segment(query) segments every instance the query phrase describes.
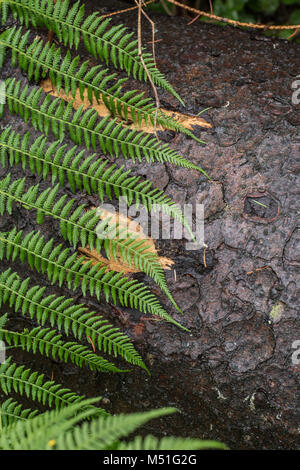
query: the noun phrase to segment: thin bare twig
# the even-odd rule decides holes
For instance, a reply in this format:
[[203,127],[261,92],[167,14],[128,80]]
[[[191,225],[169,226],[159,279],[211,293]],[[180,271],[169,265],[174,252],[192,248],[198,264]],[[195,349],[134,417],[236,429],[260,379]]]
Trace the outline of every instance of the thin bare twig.
[[281,30],[286,30],[290,29],[294,30],[300,28],[300,25],[280,25],[282,26],[272,25],[258,24],[241,22],[234,20],[217,16],[211,13],[209,13],[194,8],[177,1],[178,0],[167,0],[171,3],[179,7],[192,12],[197,15],[199,14],[203,16],[207,17],[216,21],[224,22],[230,24],[234,26],[247,27],[257,29]]
[[138,7],[138,54],[146,73],[154,93],[156,104],[156,108],[154,120],[154,134],[158,140],[157,133],[157,123],[158,111],[160,107],[160,102],[157,90],[150,73],[145,63],[142,52],[142,34],[141,17],[142,13],[150,23],[152,28],[152,40],[153,58],[156,65],[155,50],[155,24],[150,18],[144,11],[141,4],[145,5],[144,0],[134,0]]
[[207,248],[205,246],[203,254],[203,263],[205,268],[207,268],[206,256],[206,252]]
[[[125,13],[138,9],[138,5],[136,6],[135,6],[125,9],[110,13],[111,14],[101,15],[102,19],[108,17],[109,17],[120,14]],[[145,7],[146,6],[154,2],[156,0],[149,0],[146,2],[144,2]]]
[[192,24],[197,20],[199,19],[201,15],[199,14],[191,20],[187,25],[191,25]]
[[300,32],[300,29],[295,29],[295,31],[286,39],[290,39],[295,36]]

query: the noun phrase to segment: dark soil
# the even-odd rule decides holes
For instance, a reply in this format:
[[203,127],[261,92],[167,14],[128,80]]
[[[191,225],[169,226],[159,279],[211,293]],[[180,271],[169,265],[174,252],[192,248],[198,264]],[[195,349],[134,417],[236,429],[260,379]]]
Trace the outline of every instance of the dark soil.
[[[160,92],[162,106],[195,115],[207,107],[212,107],[201,116],[212,124],[211,130],[198,128],[194,130],[207,144],[203,147],[186,136],[167,131],[162,136],[183,155],[205,168],[213,182],[196,172],[164,165],[125,164],[137,174],[149,177],[155,184],[182,203],[205,203],[205,240],[208,250],[186,251],[184,241],[159,241],[160,254],[173,258],[177,275],[175,282],[174,271],[167,272],[168,285],[185,314],[182,318],[161,295],[161,299],[169,312],[191,330],[190,334],[165,323],[154,321],[128,309],[122,309],[76,293],[76,299],[95,309],[129,334],[151,370],[151,378],[138,369],[127,375],[102,375],[79,370],[73,366],[36,358],[24,353],[17,353],[18,360],[34,369],[38,368],[75,391],[90,396],[103,395],[103,406],[113,413],[150,409],[165,406],[174,406],[181,410],[179,414],[148,424],[146,431],[158,435],[196,436],[223,441],[232,449],[298,449],[300,444],[299,378],[300,366],[292,364],[293,342],[300,339],[299,304],[299,226],[297,198],[299,186],[300,107],[292,104],[292,84],[300,70],[300,45],[281,40],[270,39],[259,33],[195,22],[188,26],[185,18],[172,18],[154,15],[157,30],[156,39],[162,39],[156,45],[157,63],[186,103],[186,108],[181,107],[171,95]],[[37,228],[34,217],[29,217],[25,209],[17,208],[11,216],[0,217],[0,231],[9,230],[15,225],[26,232]],[[36,134],[30,125],[6,112],[1,122],[2,129],[9,124],[22,133],[30,130],[33,138]],[[50,284],[27,266],[14,261],[13,266],[23,277],[31,276],[33,283]],[[50,218],[38,229],[61,243],[57,223]],[[96,5],[105,14],[123,6],[116,1],[103,0]],[[12,76],[27,78],[19,69],[12,69],[8,59],[1,73],[3,79]],[[112,18],[136,29],[136,13]],[[98,198],[81,193],[74,195],[78,202],[96,206]],[[20,166],[10,170],[14,178],[24,177],[24,172]],[[144,42],[152,40],[149,25],[144,23]],[[49,292],[70,295],[67,290],[49,286]],[[42,180],[26,171],[29,185]],[[23,326],[26,321],[11,313],[12,321]],[[134,87],[152,91],[148,86],[135,83]],[[144,278],[156,294],[160,294],[149,279]],[[0,168],[0,178],[5,176],[9,170]],[[60,191],[73,197],[70,187]],[[1,269],[13,265],[1,261]],[[87,2],[91,8],[95,9],[95,2]],[[47,188],[49,181],[40,183]]]

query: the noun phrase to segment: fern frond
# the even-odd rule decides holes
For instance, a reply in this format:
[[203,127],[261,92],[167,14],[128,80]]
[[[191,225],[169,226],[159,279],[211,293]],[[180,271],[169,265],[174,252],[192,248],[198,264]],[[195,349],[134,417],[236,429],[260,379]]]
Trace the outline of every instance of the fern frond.
[[102,289],[107,303],[111,297],[115,304],[118,299],[122,306],[136,308],[143,312],[158,316],[184,329],[186,329],[173,319],[162,307],[157,299],[143,283],[122,276],[122,273],[117,273],[113,271],[108,271],[102,263],[97,263],[93,266],[91,261],[86,262],[85,257],[79,257],[76,252],[71,255],[69,249],[62,249],[62,245],[54,245],[53,238],[46,242],[40,232],[31,232],[22,239],[22,231],[13,230],[7,233],[0,233],[0,259],[15,260],[18,256],[23,264],[26,258],[31,268],[43,273],[47,273],[48,278],[53,284],[57,282],[61,286],[65,280],[69,289],[76,290],[79,286],[85,296],[88,292],[100,299]]
[[111,224],[106,220],[100,223],[97,209],[86,211],[87,207],[83,204],[74,209],[74,199],[68,199],[65,195],[57,199],[58,186],[39,192],[39,185],[31,186],[25,193],[26,178],[15,180],[11,183],[11,176],[9,173],[0,183],[0,215],[4,215],[5,211],[12,215],[13,202],[21,203],[28,210],[33,209],[37,211],[37,224],[44,223],[44,216],[49,216],[60,221],[60,230],[64,239],[76,248],[80,242],[83,248],[87,246],[92,250],[96,249],[99,254],[103,246],[109,259],[113,256],[116,260],[119,252],[124,261],[149,275],[162,289],[176,308],[180,311],[169,290],[165,278],[164,273],[157,254],[149,251],[149,245],[146,240],[135,239],[132,234],[128,235],[126,229],[121,230],[117,224]]
[[[31,330],[25,329],[21,332],[12,331],[0,326],[0,338],[10,346],[19,347],[27,352],[32,351],[35,355],[37,352],[47,357],[51,356],[54,360],[59,359],[64,362],[70,361],[80,367],[84,366],[93,371],[106,372],[129,372],[120,369],[110,362],[99,356],[93,353],[85,346],[74,341],[64,342],[62,335],[55,330],[48,328],[35,327]],[[0,319],[6,319],[8,315],[4,315]]]
[[38,410],[24,409],[22,405],[15,401],[11,398],[9,398],[0,404],[0,437],[1,435],[1,428],[3,432],[4,427],[5,428],[19,420],[24,421],[30,418],[32,418],[38,414]]
[[134,450],[194,450],[207,450],[211,449],[220,450],[225,450],[228,448],[223,444],[215,441],[195,439],[190,438],[168,437],[163,437],[161,440],[151,435],[147,435],[145,438],[138,436],[132,441],[128,443],[122,443],[118,445],[117,450],[120,451],[127,450],[125,451]]
[[119,169],[114,165],[108,165],[108,161],[100,160],[95,153],[86,157],[84,151],[79,151],[77,147],[68,149],[67,145],[59,145],[59,142],[54,142],[47,148],[47,137],[40,136],[30,146],[30,135],[28,131],[23,137],[8,126],[0,135],[0,162],[3,167],[12,166],[21,162],[23,169],[28,168],[35,174],[41,175],[45,179],[50,174],[53,185],[57,180],[63,188],[67,180],[73,192],[84,189],[89,194],[93,193],[99,196],[102,203],[105,199],[105,194],[110,200],[114,194],[117,198],[124,197],[128,205],[135,203],[138,208],[141,203],[148,212],[159,210],[179,221],[185,226],[192,237],[194,237],[191,229],[178,205],[165,195],[163,191],[153,187],[153,183],[147,180],[143,181],[139,177],[131,175],[130,171],[125,171],[122,165]]
[[67,298],[63,296],[59,297],[53,294],[47,294],[46,288],[36,285],[30,287],[30,278],[23,280],[14,272],[10,268],[0,274],[0,308],[4,304],[8,303],[15,312],[20,312],[24,317],[27,313],[31,319],[35,319],[39,325],[44,326],[47,321],[54,327],[68,335],[72,333],[75,339],[81,340],[84,336],[89,341],[100,351],[116,357],[120,356],[128,362],[139,366],[148,372],[147,368],[127,335],[123,334],[118,328],[114,327],[106,320],[95,312],[92,312],[82,304],[76,304],[72,298]]
[[[13,391],[32,400],[50,406],[48,407],[55,406],[55,408],[60,408],[71,404],[80,402],[84,400],[84,396],[80,396],[76,394],[69,389],[61,386],[53,381],[45,380],[44,374],[38,374],[38,372],[32,372],[29,368],[27,369],[23,366],[19,366],[11,361],[9,357],[4,363],[0,364],[0,387],[5,395],[9,395]],[[98,407],[98,413],[104,416],[108,416],[108,413]]]
[[91,419],[99,414],[99,408],[93,406],[100,398],[86,399],[79,402],[64,407],[57,410],[47,411],[24,421],[13,422],[0,433],[0,449],[7,450],[51,450],[56,442],[57,437],[75,427],[85,419]]
[[59,98],[52,100],[51,96],[44,94],[41,88],[34,88],[30,91],[28,84],[21,90],[21,82],[10,78],[5,81],[6,91],[6,99],[10,113],[18,113],[27,123],[31,119],[33,127],[48,135],[50,130],[60,141],[64,140],[66,130],[75,144],[84,144],[88,149],[92,147],[95,151],[99,145],[104,153],[116,158],[122,154],[125,159],[130,158],[135,162],[136,160],[140,162],[145,158],[146,162],[155,161],[162,163],[168,162],[183,167],[197,170],[208,176],[203,170],[180,155],[167,144],[163,144],[150,134],[132,130],[122,122],[106,117],[100,120],[97,111],[91,108],[85,112],[82,105],[73,114],[73,102],[67,103]]
[[[9,7],[13,13],[14,17],[19,19],[27,28],[31,23],[33,27],[44,26],[55,33],[59,41],[63,42],[65,46],[75,47],[77,49],[82,38],[86,49],[89,53],[107,64],[111,62],[114,67],[125,71],[136,79],[147,81],[148,77],[138,53],[138,43],[136,39],[132,39],[133,33],[129,33],[126,27],[120,25],[109,27],[110,19],[103,19],[96,12],[84,19],[84,6],[78,1],[71,7],[68,0],[47,1],[43,0],[6,0],[1,2],[2,16],[2,24],[6,22]],[[157,68],[152,55],[144,50],[143,55],[144,62],[153,82],[168,91],[184,105],[183,101],[163,75]]]
[[164,408],[142,413],[134,413],[126,415],[122,415],[110,416],[106,418],[95,418],[90,422],[86,422],[81,426],[64,434],[61,434],[57,439],[55,448],[58,450],[66,449],[71,450],[103,450],[108,449],[121,439],[133,432],[139,427],[148,422],[149,420],[172,414],[177,411],[175,408]]
[[41,192],[39,189],[40,185],[31,186],[25,191],[26,178],[19,179],[11,182],[11,175],[8,173],[6,177],[0,181],[0,213],[2,216],[6,212],[12,214],[14,202],[21,204],[28,210],[33,209],[37,211],[37,224],[43,224],[45,216],[50,216],[55,219],[59,219],[61,232],[64,237],[75,249],[79,242],[83,246],[89,245],[93,249],[101,250],[101,244],[97,237],[95,230],[99,222],[99,217],[96,209],[85,212],[86,206],[85,204],[78,206],[75,210],[73,207],[75,202],[74,199],[68,199],[66,195],[57,198],[59,186],[52,188],[48,188]]
[[[10,48],[12,52],[12,63],[14,67],[19,65],[28,75],[28,79],[33,79],[37,82],[49,75],[51,81],[59,93],[62,88],[67,94],[71,93],[74,99],[78,90],[83,101],[85,90],[89,101],[92,105],[94,96],[98,103],[102,100],[113,117],[119,117],[127,121],[131,120],[137,126],[141,127],[142,123],[155,125],[156,105],[150,98],[145,98],[145,93],[134,90],[129,91],[122,95],[122,86],[127,79],[116,79],[117,73],[110,73],[108,69],[104,69],[100,66],[89,68],[89,61],[85,61],[80,66],[80,57],[76,56],[73,60],[69,50],[62,58],[61,51],[55,45],[48,42],[44,44],[42,40],[35,39],[32,43],[28,43],[30,32],[23,33],[23,28],[13,27],[0,35],[0,67],[4,61],[6,48]],[[204,143],[189,130],[160,110],[157,115],[156,124],[186,134],[200,143]]]
[[206,449],[227,449],[224,445],[217,442],[175,437],[166,437],[159,440],[152,436],[147,436],[143,439],[138,436],[134,441],[127,444],[119,440],[125,438],[138,428],[153,419],[169,415],[175,412],[175,408],[164,408],[147,412],[112,416],[105,418],[97,416],[97,408],[92,406],[100,399],[91,399],[70,405],[58,410],[48,411],[24,421],[15,422],[0,434],[0,449],[11,450],[101,450],[187,450]]

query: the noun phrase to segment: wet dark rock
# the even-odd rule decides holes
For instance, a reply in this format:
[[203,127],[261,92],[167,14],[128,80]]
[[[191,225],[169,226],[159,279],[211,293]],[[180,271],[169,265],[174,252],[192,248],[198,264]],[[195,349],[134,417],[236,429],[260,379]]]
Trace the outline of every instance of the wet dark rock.
[[191,198],[191,201],[194,207],[195,212],[195,205],[203,204],[204,208],[204,218],[208,219],[215,215],[219,213],[224,209],[225,205],[223,194],[222,184],[214,182],[206,182],[200,183],[198,190],[194,197]]
[[[208,144],[202,146],[185,136],[167,132],[166,138],[172,147],[208,172],[213,182],[208,182],[203,174],[169,165],[156,165],[125,163],[125,168],[151,180],[179,202],[204,203],[206,212],[205,235],[206,249],[187,251],[183,240],[158,240],[157,246],[161,255],[170,257],[175,261],[174,268],[166,273],[169,286],[184,315],[177,313],[153,283],[146,280],[173,316],[190,329],[189,333],[160,321],[155,321],[129,309],[124,309],[78,294],[78,298],[129,334],[151,370],[151,377],[138,370],[126,375],[95,374],[34,358],[26,353],[18,353],[21,362],[39,369],[77,391],[93,396],[104,395],[109,411],[114,413],[176,405],[182,413],[149,423],[146,431],[159,435],[169,434],[217,439],[236,449],[297,449],[300,445],[299,437],[300,411],[299,380],[300,368],[292,360],[294,342],[300,340],[299,311],[299,217],[298,211],[299,189],[299,105],[292,104],[292,84],[299,72],[300,64],[299,44],[265,38],[263,34],[196,22],[188,26],[185,18],[172,18],[151,14],[156,21],[156,52],[158,65],[185,101],[186,109],[166,92],[159,90],[162,105],[174,110],[195,115],[208,106],[213,106],[201,116],[212,124],[212,129],[196,128],[195,133]],[[22,207],[11,216],[0,217],[0,230],[9,230],[14,225],[27,231],[38,228]],[[6,113],[0,124],[2,128],[10,123],[16,131],[35,133],[29,124]],[[104,0],[99,4],[86,0],[91,11],[96,8],[106,13],[125,6],[117,1]],[[40,230],[62,242],[56,221],[47,220]],[[112,18],[113,23],[121,21],[136,31],[136,12]],[[17,262],[13,265],[23,277],[31,276],[34,283],[42,282],[39,275]],[[22,74],[6,62],[1,72],[2,79],[11,75],[21,78]],[[75,197],[78,202],[98,203],[96,198],[77,193]],[[151,41],[151,28],[143,21],[143,41]],[[66,288],[49,287],[50,292],[62,295],[71,295]],[[20,166],[11,170],[14,179],[25,176]],[[41,181],[26,170],[30,184]],[[71,189],[67,186],[60,193],[71,196]],[[152,93],[150,86],[142,84],[140,88]],[[0,167],[0,178],[9,171]],[[85,59],[87,54],[82,47],[79,51]],[[3,261],[1,269],[12,265]],[[41,184],[46,188],[50,181]]]
[[183,188],[173,183],[170,183],[167,188],[165,192],[167,196],[168,195],[174,201],[181,206],[183,206],[184,205],[186,201],[187,193]]
[[199,179],[199,172],[196,170],[192,170],[184,168],[171,166],[172,165],[168,164],[168,168],[170,173],[172,177],[178,185],[182,186],[187,187],[195,186],[198,183]]
[[[273,222],[280,214],[280,208],[278,203],[271,195],[267,194],[259,193],[249,195],[245,198],[244,205],[244,212],[243,214],[246,218],[260,222],[265,223]],[[267,228],[265,232],[266,236],[268,233]]]
[[130,170],[134,169],[135,174],[142,177],[146,178],[154,182],[155,187],[161,189],[165,189],[169,182],[169,178],[168,174],[164,165],[159,163],[154,165],[149,163],[149,164],[145,162],[141,163],[133,162],[130,160],[124,161],[121,162],[124,164],[126,170]]
[[198,285],[195,279],[191,275],[187,274],[184,276],[179,276],[176,280],[176,282],[173,287],[173,296],[176,302],[181,305],[181,309],[184,311],[188,309],[196,303],[199,298],[199,290]]
[[300,228],[296,227],[284,248],[284,254],[285,258],[288,262],[289,263],[294,264],[300,266]]
[[239,373],[244,373],[250,370],[255,370],[259,365],[272,357],[275,346],[274,336],[269,326],[264,325],[261,316],[257,315],[252,317],[251,320],[234,322],[225,327],[223,332],[224,336],[224,350],[226,354],[229,366],[232,371]]

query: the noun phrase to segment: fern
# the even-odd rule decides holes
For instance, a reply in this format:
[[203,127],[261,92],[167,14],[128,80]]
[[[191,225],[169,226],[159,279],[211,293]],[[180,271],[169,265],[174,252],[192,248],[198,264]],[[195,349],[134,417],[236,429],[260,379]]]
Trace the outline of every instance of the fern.
[[[15,347],[19,347],[27,352],[32,351],[35,355],[37,352],[48,357],[51,356],[54,360],[59,359],[64,362],[70,361],[80,367],[84,366],[93,371],[112,372],[129,372],[118,368],[113,364],[99,356],[93,353],[86,347],[73,341],[66,342],[62,340],[62,335],[57,333],[57,331],[46,328],[36,327],[31,330],[25,329],[21,332],[17,332],[8,330],[2,324],[0,327],[0,339],[4,341],[9,345],[13,345]],[[0,318],[0,324],[7,319],[7,314]]]
[[12,166],[21,162],[23,169],[29,167],[32,172],[46,179],[49,174],[53,184],[58,181],[62,187],[68,182],[73,192],[84,189],[89,194],[93,193],[99,196],[101,202],[105,201],[105,194],[110,200],[114,194],[117,198],[124,197],[128,205],[135,203],[138,208],[141,202],[148,212],[159,210],[179,221],[185,226],[192,237],[194,236],[178,205],[165,195],[163,191],[153,187],[153,183],[147,180],[143,181],[139,177],[130,175],[130,171],[125,171],[122,165],[119,169],[114,165],[108,165],[107,161],[101,160],[94,154],[85,157],[84,152],[75,147],[68,149],[66,145],[59,145],[58,141],[51,144],[47,147],[47,138],[43,136],[38,137],[30,146],[30,136],[29,132],[22,137],[9,126],[0,135],[0,162],[3,167]]
[[[6,399],[0,406],[0,431],[19,420],[25,421],[30,418],[32,418],[38,414],[38,410],[23,409],[22,405],[15,401],[11,398]],[[1,437],[1,431],[0,434]]]
[[75,427],[85,419],[90,419],[99,415],[99,408],[93,406],[100,398],[85,400],[74,403],[57,410],[47,411],[24,421],[16,420],[8,426],[5,426],[0,434],[0,449],[10,450],[51,449],[57,437],[61,434]]
[[48,411],[40,414],[34,418],[26,420],[26,422],[16,422],[4,429],[0,436],[0,449],[28,450],[33,449],[51,449],[55,440],[61,433],[65,432],[74,427],[84,419],[90,419],[98,413],[97,408],[92,406],[98,399],[91,399],[70,405],[58,410]]
[[102,203],[106,194],[111,200],[113,193],[117,198],[124,197],[128,205],[135,202],[138,208],[141,202],[147,211],[160,210],[178,220],[186,227],[191,235],[193,234],[180,209],[170,198],[164,195],[163,191],[152,187],[153,183],[147,180],[143,181],[139,177],[130,175],[130,171],[124,171],[124,167],[117,168],[113,165],[108,166],[108,161],[98,159],[95,153],[84,158],[84,151],[77,152],[77,146],[67,150],[67,145],[59,145],[58,141],[51,144],[48,148],[46,147],[47,139],[42,136],[38,137],[31,146],[29,140],[31,134],[27,133],[23,137],[17,133],[9,126],[0,135],[0,161],[3,167],[12,166],[21,162],[24,170],[27,166],[35,174],[41,175],[45,179],[50,174],[52,179],[52,185],[58,180],[63,188],[67,180],[73,191],[85,189],[88,194],[94,193],[98,195]]
[[[88,294],[159,317],[186,330],[164,310],[156,297],[143,283],[108,269],[105,263],[93,263],[74,250],[80,246],[106,252],[108,258],[118,258],[152,277],[179,311],[169,290],[157,254],[150,251],[143,240],[128,234],[126,230],[106,219],[100,223],[97,210],[87,210],[85,205],[76,206],[73,199],[58,196],[59,185],[63,187],[68,180],[73,192],[84,190],[98,195],[100,199],[125,196],[127,204],[143,204],[147,210],[161,210],[182,222],[193,237],[191,230],[178,206],[148,181],[144,181],[127,171],[98,158],[96,154],[88,155],[77,147],[69,148],[61,142],[68,135],[75,144],[101,150],[106,155],[139,161],[168,163],[199,171],[208,176],[203,170],[151,135],[131,129],[124,121],[132,120],[135,125],[154,123],[183,132],[200,142],[190,131],[156,108],[152,100],[136,90],[124,92],[123,85],[126,80],[102,66],[90,67],[88,61],[81,62],[79,56],[73,58],[69,50],[65,55],[54,45],[39,40],[29,41],[30,32],[23,32],[23,27],[6,30],[0,37],[0,68],[4,63],[7,48],[11,50],[13,66],[18,66],[37,82],[48,75],[56,88],[76,98],[78,91],[82,100],[87,95],[91,105],[102,98],[112,117],[101,118],[93,107],[84,112],[84,105],[74,110],[74,103],[46,95],[41,88],[32,88],[8,77],[5,83],[5,97],[9,112],[18,114],[47,137],[41,135],[31,144],[29,131],[24,137],[7,128],[0,136],[0,160],[3,167],[20,164],[45,180],[49,175],[56,186],[42,191],[39,185],[28,187],[25,178],[12,182],[9,174],[0,183],[0,215],[12,214],[14,203],[36,212],[37,222],[42,223],[47,215],[58,220],[62,237],[72,245],[72,249],[54,244],[53,238],[46,240],[40,232],[23,233],[15,228],[9,232],[0,233],[0,260],[28,262],[29,266],[41,274],[46,274],[52,284],[64,285],[74,291],[80,288],[84,296]],[[1,420],[0,449],[88,449],[127,448],[120,440],[150,419],[174,412],[170,409],[110,417],[105,411],[94,406],[97,399],[88,400],[38,373],[12,362],[11,357],[0,366],[0,388],[6,395],[16,393],[58,410],[35,416],[36,410],[24,409],[10,398],[0,406]],[[8,315],[0,316],[0,338],[11,346],[66,362],[70,361],[80,367],[85,366],[94,371],[125,372],[95,353],[95,349],[124,358],[128,362],[148,370],[128,337],[82,304],[75,304],[72,299],[47,293],[46,287],[31,286],[30,278],[23,280],[9,268],[0,274],[0,308],[4,304],[37,322],[37,326],[21,331],[12,331],[6,326]],[[0,0],[2,23],[6,22],[9,12],[25,26],[44,27],[53,32],[64,45],[78,49],[81,40],[92,55],[140,80],[151,80],[171,93],[182,102],[179,96],[157,68],[152,56],[143,50],[143,61],[139,55],[137,42],[123,25],[111,27],[110,20],[101,18],[96,12],[84,19],[84,7],[79,1],[70,5],[69,0]],[[128,447],[184,446],[183,441],[175,439],[159,442],[149,435],[144,442],[137,437]],[[58,140],[48,145],[47,138],[51,131]],[[79,343],[83,338],[93,345],[93,352],[85,345]],[[196,441],[189,440],[184,443],[196,449]],[[63,334],[72,334],[76,341],[66,339]],[[4,111],[4,105],[0,103],[0,118]]]
[[144,438],[138,435],[133,441],[126,443],[121,443],[117,448],[118,451],[125,450],[127,451],[132,450],[154,450],[158,451],[165,450],[181,450],[185,451],[190,450],[207,450],[211,449],[220,450],[225,450],[228,448],[223,444],[215,441],[195,439],[193,438],[165,437],[159,439],[151,435],[149,435]]
[[89,291],[90,295],[95,295],[99,300],[102,289],[107,303],[110,298],[116,303],[118,298],[122,306],[137,308],[143,312],[158,316],[184,329],[184,327],[177,322],[162,308],[157,299],[147,288],[143,283],[123,277],[121,273],[117,273],[113,271],[107,271],[106,267],[101,262],[93,265],[91,261],[86,261],[83,257],[79,257],[76,252],[71,255],[69,249],[62,249],[62,245],[55,246],[52,238],[47,243],[42,235],[38,232],[32,232],[28,234],[22,239],[22,231],[18,231],[14,228],[11,232],[5,233],[0,233],[0,259],[15,260],[18,255],[22,263],[27,259],[31,268],[35,268],[38,272],[47,273],[49,279],[53,284],[57,282],[61,286],[65,280],[69,289],[75,290],[80,286],[84,296]]
[[35,319],[39,325],[44,326],[47,321],[54,327],[68,335],[72,333],[75,339],[81,340],[84,336],[89,341],[100,351],[124,358],[127,362],[137,365],[148,372],[147,368],[128,337],[110,324],[99,315],[94,312],[90,312],[83,304],[74,304],[73,299],[62,296],[59,297],[53,294],[47,294],[45,287],[41,287],[37,285],[30,287],[30,278],[23,280],[14,272],[10,268],[0,274],[0,307],[4,304],[8,303],[15,312],[19,312],[24,316],[28,313],[32,319]]
[[99,224],[99,216],[96,209],[87,211],[85,204],[73,209],[74,201],[65,195],[57,199],[58,186],[47,189],[39,193],[39,185],[32,186],[25,192],[25,178],[10,182],[12,177],[9,173],[4,180],[0,180],[0,215],[4,215],[5,211],[12,215],[12,208],[13,202],[21,203],[27,209],[35,209],[37,213],[37,224],[43,223],[45,215],[58,219],[60,223],[60,229],[64,239],[76,248],[80,242],[83,247],[89,246],[90,250],[95,248],[100,254],[103,245],[108,258],[117,258],[117,253],[120,253],[124,261],[136,267],[153,278],[178,310],[180,310],[173,298],[167,286],[163,270],[160,264],[157,254],[148,251],[149,245],[145,244],[145,240],[136,240],[132,235],[128,235],[126,229],[121,230],[117,224],[111,224],[106,220]]
[[[54,0],[8,0],[1,3],[2,9],[2,24],[6,22],[9,8],[20,21],[28,27],[31,23],[35,28],[42,25],[55,33],[59,41],[63,41],[63,45],[78,48],[81,37],[89,53],[107,64],[111,62],[115,68],[120,68],[140,80],[147,80],[147,74],[138,53],[138,47],[137,40],[132,40],[133,33],[128,33],[127,28],[121,25],[113,26],[108,29],[110,19],[102,19],[96,11],[84,20],[84,6],[78,1],[71,8],[68,0],[58,0],[54,4]],[[155,84],[165,89],[184,104],[180,97],[158,69],[151,54],[143,51],[143,59],[151,78]]]
[[[134,161],[138,160],[140,162],[145,158],[147,162],[156,161],[162,163],[167,162],[176,165],[200,171],[208,177],[204,170],[181,156],[167,144],[163,144],[149,134],[132,130],[123,123],[118,123],[117,119],[103,118],[97,123],[100,115],[92,108],[84,112],[82,104],[73,115],[73,102],[67,103],[59,98],[53,99],[48,95],[40,102],[44,94],[41,88],[34,88],[30,91],[27,84],[21,91],[21,82],[10,78],[5,81],[6,91],[6,99],[10,113],[18,113],[27,122],[31,119],[32,125],[48,136],[50,128],[54,135],[62,141],[67,130],[72,140],[77,144],[85,144],[88,149],[92,147],[96,151],[98,143],[104,153],[117,158],[121,153],[124,158],[130,158]],[[0,117],[3,112],[3,105],[0,105]]]
[[[9,357],[4,363],[0,364],[0,385],[3,392],[8,395],[13,391],[21,396],[24,395],[32,400],[51,407],[60,408],[71,404],[80,402],[84,400],[84,396],[80,396],[76,394],[69,389],[65,388],[51,380],[45,380],[44,374],[38,374],[38,372],[32,372],[29,368],[25,370],[24,366],[19,366],[11,361]],[[108,413],[98,407],[98,412],[104,416],[108,416]]]
[[160,418],[174,413],[177,409],[171,408],[164,408],[141,413],[126,414],[106,417],[97,416],[98,410],[94,405],[100,399],[94,398],[70,405],[58,410],[47,411],[36,416],[31,417],[25,421],[21,420],[16,420],[4,428],[0,436],[0,449],[5,450],[116,450],[184,450],[209,449],[226,449],[225,445],[217,442],[175,437],[165,437],[160,440],[150,435],[143,439],[138,437],[128,444],[120,440],[127,437],[139,427],[144,425],[153,419]]
[[[99,102],[101,98],[113,117],[119,116],[126,121],[131,120],[137,126],[141,126],[143,121],[147,125],[149,121],[154,127],[155,121],[156,107],[150,98],[145,98],[145,94],[132,89],[121,96],[122,86],[127,79],[119,79],[115,82],[117,74],[112,74],[100,66],[89,68],[89,60],[80,65],[80,56],[76,56],[73,60],[69,50],[63,58],[60,50],[48,42],[44,44],[42,40],[37,39],[28,45],[29,31],[24,34],[22,28],[13,27],[0,35],[0,67],[3,63],[5,58],[5,50],[8,46],[12,52],[12,63],[15,68],[18,64],[27,74],[29,79],[33,79],[37,82],[49,75],[52,83],[59,92],[62,87],[68,95],[70,92],[74,99],[78,90],[83,101],[85,90],[89,101],[93,105],[93,97]],[[204,143],[189,130],[167,115],[159,110],[156,121],[157,124],[186,134],[198,142]]]
[[104,450],[113,446],[122,438],[133,432],[139,427],[148,422],[149,420],[174,413],[177,410],[173,408],[164,408],[157,410],[150,411],[143,413],[134,413],[127,415],[118,415],[105,418],[95,418],[90,423],[85,422],[80,427],[60,435],[56,442],[55,448],[58,450],[66,449],[73,450]]
[[68,199],[66,195],[57,199],[58,186],[39,192],[39,184],[30,187],[25,191],[26,178],[15,180],[11,183],[11,175],[9,174],[2,180],[0,180],[0,214],[2,215],[6,212],[12,215],[13,207],[13,202],[21,203],[27,210],[34,209],[37,211],[37,223],[42,225],[45,216],[50,216],[60,221],[60,229],[65,240],[68,240],[75,249],[79,242],[84,247],[88,244],[92,250],[95,247],[100,253],[101,247],[101,242],[97,237],[95,229],[99,222],[99,217],[96,210],[90,210],[85,212],[86,205],[81,205],[74,209],[74,199]]

